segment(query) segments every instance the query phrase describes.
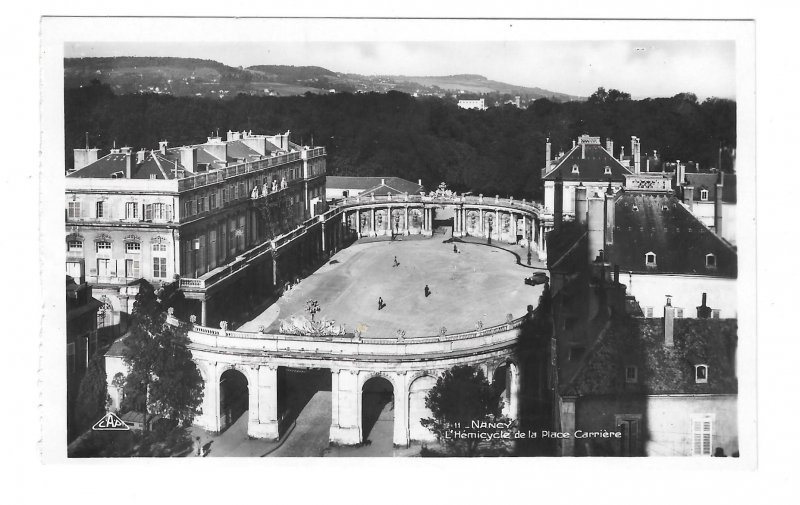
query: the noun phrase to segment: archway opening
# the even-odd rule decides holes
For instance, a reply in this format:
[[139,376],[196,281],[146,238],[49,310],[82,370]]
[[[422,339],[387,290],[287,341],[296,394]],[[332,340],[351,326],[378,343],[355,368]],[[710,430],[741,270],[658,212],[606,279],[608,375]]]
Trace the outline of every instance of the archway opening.
[[248,411],[249,399],[248,382],[246,377],[242,372],[232,369],[228,369],[220,376],[220,431],[224,431],[235,423]]
[[377,441],[392,443],[394,422],[394,393],[392,383],[384,377],[376,376],[366,381],[363,387],[362,406],[362,441],[366,443],[379,442]]
[[[294,422],[298,425],[320,425],[329,426],[331,414],[331,369],[314,369],[279,367],[277,377],[278,389],[277,394],[279,429],[282,435]],[[302,428],[299,432],[303,432]]]

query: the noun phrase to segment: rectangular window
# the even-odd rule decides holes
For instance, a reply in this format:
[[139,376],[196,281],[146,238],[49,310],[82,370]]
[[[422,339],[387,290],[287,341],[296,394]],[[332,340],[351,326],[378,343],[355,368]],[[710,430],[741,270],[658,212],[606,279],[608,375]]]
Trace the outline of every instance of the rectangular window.
[[111,259],[97,259],[97,270],[98,276],[105,277],[110,276],[110,265]]
[[153,257],[153,277],[158,278],[167,278],[167,265],[166,263],[167,259],[163,257]]
[[144,220],[148,221],[152,221],[153,217],[153,205],[151,204],[145,204],[144,207]]
[[165,220],[165,205],[162,203],[156,203],[152,205],[152,216],[151,216],[153,220]]
[[653,316],[653,307],[645,307],[644,313],[646,318],[652,318]]
[[74,373],[76,370],[76,352],[74,343],[67,343],[67,368],[69,373]]
[[703,415],[693,415],[691,420],[692,426],[692,455],[697,456],[711,456],[712,452],[713,436],[713,415],[707,414]]
[[223,188],[222,190],[222,194],[221,199],[223,205],[225,205],[227,203],[228,199],[228,190],[227,188]]
[[81,241],[68,241],[67,245],[69,253],[70,252],[82,252],[83,250],[83,242]]
[[155,243],[157,244],[153,244],[152,249],[154,253],[162,252],[166,252],[167,248],[166,244],[162,243]]
[[204,212],[205,210],[205,197],[198,197],[196,203],[196,209],[198,214]]
[[711,317],[717,319],[721,318],[720,317],[720,309],[712,309],[711,313]]
[[68,218],[81,218],[81,202],[77,201],[69,201],[68,204]]
[[77,281],[82,277],[81,264],[80,262],[66,262],[66,275],[68,275]]
[[100,201],[96,202],[96,217],[99,218],[103,218],[104,216],[104,203],[103,201]]
[[684,310],[685,309],[676,307],[675,310],[675,318],[683,318],[684,316]]
[[126,259],[126,277],[136,279],[140,277],[140,264],[139,260]]
[[184,217],[188,217],[192,215],[193,202],[190,200],[186,202],[185,201],[184,210]]
[[626,372],[625,379],[626,383],[636,383],[638,379],[638,368],[635,366],[626,366]]
[[138,219],[138,204],[135,202],[127,202],[125,208],[125,215],[126,219]]
[[103,241],[99,241],[97,242],[96,243],[96,252],[99,253],[111,254],[112,249],[112,245],[111,242]]
[[126,253],[131,254],[138,253],[141,251],[141,247],[140,243],[136,242],[127,242],[125,245]]
[[209,194],[209,209],[212,210],[216,208],[217,206],[217,196],[216,192],[213,192]]

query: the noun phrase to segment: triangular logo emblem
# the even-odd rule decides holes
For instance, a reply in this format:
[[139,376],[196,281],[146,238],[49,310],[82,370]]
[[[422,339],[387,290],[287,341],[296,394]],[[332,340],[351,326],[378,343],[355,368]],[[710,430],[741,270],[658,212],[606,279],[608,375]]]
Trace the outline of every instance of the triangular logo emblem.
[[105,416],[92,426],[92,430],[99,431],[129,431],[130,427],[115,414],[112,412],[108,412]]

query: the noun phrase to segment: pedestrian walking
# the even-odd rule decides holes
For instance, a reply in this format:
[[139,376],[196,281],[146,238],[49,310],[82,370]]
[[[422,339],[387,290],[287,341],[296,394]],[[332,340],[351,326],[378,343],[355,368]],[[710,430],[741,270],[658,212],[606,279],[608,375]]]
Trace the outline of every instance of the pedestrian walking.
[[399,263],[396,256],[394,256],[394,260],[393,267],[395,267],[399,266]]
[[381,296],[380,298],[379,296],[378,303],[378,308],[379,312],[384,306],[384,303]]
[[195,440],[195,452],[196,456],[202,456],[202,444],[201,440],[199,436],[197,436]]
[[428,297],[431,293],[431,292],[428,285],[426,285],[424,289],[425,298],[426,297]]

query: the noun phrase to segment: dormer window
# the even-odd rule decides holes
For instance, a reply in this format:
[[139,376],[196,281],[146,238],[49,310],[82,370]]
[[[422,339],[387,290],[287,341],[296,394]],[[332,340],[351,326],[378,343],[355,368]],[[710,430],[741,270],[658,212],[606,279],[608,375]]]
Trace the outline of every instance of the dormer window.
[[572,167],[572,173],[575,174],[579,173],[579,168],[577,164],[574,164]]
[[708,366],[703,364],[695,365],[695,383],[708,383]]
[[712,269],[716,268],[717,264],[715,255],[711,253],[710,253],[705,256],[705,264],[706,268],[711,269]]
[[648,252],[645,256],[645,265],[649,267],[655,267],[656,265],[656,254],[652,252]]
[[704,189],[703,188],[700,192],[700,200],[703,201],[707,201],[708,199],[708,190]]
[[635,366],[626,366],[625,371],[625,383],[634,383],[638,382],[638,368]]
[[607,175],[611,175],[612,173],[610,166],[605,166],[604,169],[604,174]]

